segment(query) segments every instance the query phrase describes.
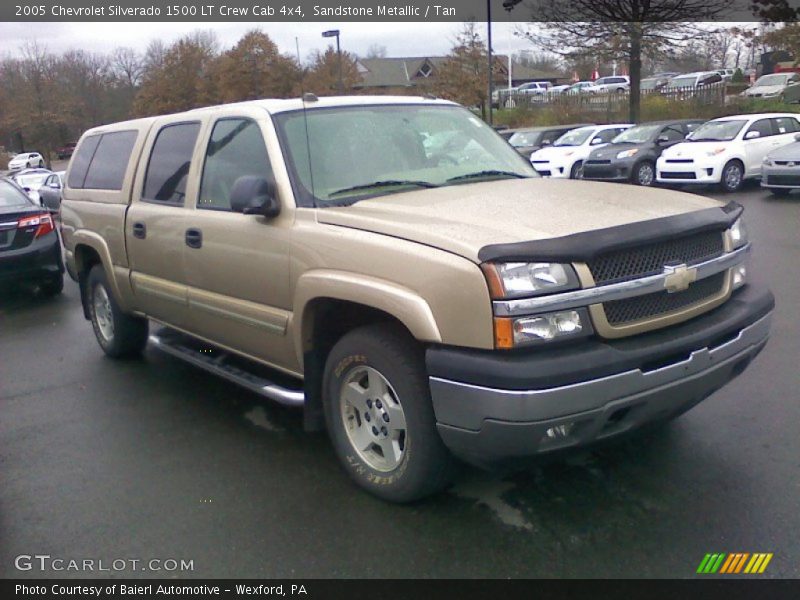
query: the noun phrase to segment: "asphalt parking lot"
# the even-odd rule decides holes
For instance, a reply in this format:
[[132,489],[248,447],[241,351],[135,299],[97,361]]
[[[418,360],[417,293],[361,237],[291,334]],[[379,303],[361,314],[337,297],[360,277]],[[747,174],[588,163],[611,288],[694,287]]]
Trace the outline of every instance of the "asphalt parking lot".
[[751,265],[752,285],[770,284],[778,300],[771,342],[743,376],[670,425],[617,443],[537,462],[521,473],[499,476],[468,469],[450,491],[412,506],[394,506],[375,499],[353,487],[340,469],[324,435],[303,433],[298,412],[263,403],[253,395],[149,348],[143,360],[116,362],[105,358],[80,310],[77,286],[69,279],[62,297],[48,301],[22,291],[0,301],[0,577],[97,576],[97,572],[18,571],[13,564],[18,555],[45,554],[66,559],[192,559],[193,572],[122,571],[125,576],[222,577],[691,577],[707,552],[774,552],[766,577],[800,577],[800,369],[800,321],[795,317],[800,293],[800,194],[778,199],[752,185],[733,197],[744,205],[755,250]]

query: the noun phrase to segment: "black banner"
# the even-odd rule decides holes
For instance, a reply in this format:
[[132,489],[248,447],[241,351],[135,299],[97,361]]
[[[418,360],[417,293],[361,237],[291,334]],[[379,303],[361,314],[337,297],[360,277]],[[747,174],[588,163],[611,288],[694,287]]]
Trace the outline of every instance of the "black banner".
[[402,580],[96,580],[81,579],[65,580],[6,580],[0,583],[2,598],[57,598],[73,600],[79,598],[191,598],[199,599],[274,598],[372,600],[395,600],[446,598],[465,600],[501,597],[505,600],[520,598],[542,600],[640,598],[651,600],[683,598],[723,598],[727,600],[766,598],[772,600],[793,599],[800,596],[800,580],[722,579],[688,580]]
[[572,0],[566,3],[559,0],[400,0],[396,2],[377,0],[34,0],[11,0],[0,3],[0,21],[23,22],[232,22],[322,22],[338,21],[353,22],[413,22],[516,21],[539,22],[560,20],[581,21],[663,22],[676,21],[710,22],[785,21],[796,19],[800,3],[796,0],[654,0],[647,2],[632,0]]

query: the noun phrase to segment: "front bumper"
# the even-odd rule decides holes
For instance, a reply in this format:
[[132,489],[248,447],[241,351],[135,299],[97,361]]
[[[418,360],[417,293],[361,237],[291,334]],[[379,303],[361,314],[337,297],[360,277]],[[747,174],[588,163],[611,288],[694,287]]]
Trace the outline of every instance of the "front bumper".
[[722,164],[718,161],[698,159],[668,159],[660,158],[657,162],[657,169],[656,180],[661,183],[711,184],[717,183],[721,181]]
[[691,408],[741,373],[767,342],[774,300],[770,292],[746,286],[719,308],[680,325],[615,341],[595,340],[526,353],[502,353],[431,347],[426,356],[432,399],[440,436],[454,454],[472,464],[490,464],[512,458],[530,456],[612,437],[653,421],[669,418]]
[[588,159],[583,166],[583,179],[594,180],[607,181],[626,182],[630,180],[632,168],[634,163],[634,160],[615,160],[599,162],[594,162]]
[[766,188],[787,189],[795,189],[800,188],[800,163],[793,167],[777,165],[762,167],[762,173],[761,186]]
[[543,177],[562,178],[570,178],[572,164],[556,163],[551,161],[531,160],[531,164],[538,174]]

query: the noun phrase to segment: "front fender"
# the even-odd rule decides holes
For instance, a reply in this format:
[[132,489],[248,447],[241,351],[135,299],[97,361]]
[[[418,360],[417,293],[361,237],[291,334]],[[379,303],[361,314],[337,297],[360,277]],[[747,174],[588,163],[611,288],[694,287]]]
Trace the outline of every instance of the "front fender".
[[427,301],[410,289],[382,279],[343,271],[324,269],[315,269],[304,274],[299,278],[295,291],[293,317],[302,319],[292,327],[295,348],[301,363],[303,358],[303,326],[302,321],[309,303],[316,298],[328,298],[365,305],[384,312],[398,319],[411,333],[419,341],[439,343],[443,340],[432,311]]

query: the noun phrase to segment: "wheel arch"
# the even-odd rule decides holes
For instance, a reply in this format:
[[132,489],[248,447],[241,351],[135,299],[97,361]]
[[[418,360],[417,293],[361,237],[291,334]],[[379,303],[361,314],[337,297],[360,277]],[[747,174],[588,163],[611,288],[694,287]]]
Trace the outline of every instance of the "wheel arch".
[[118,303],[122,303],[122,295],[118,286],[113,268],[110,252],[103,238],[94,232],[84,231],[77,231],[73,237],[73,248],[72,252],[75,270],[80,288],[82,304],[85,318],[90,319],[88,300],[87,280],[89,272],[95,265],[100,264],[106,272],[109,284]]
[[342,272],[320,270],[308,273],[301,278],[296,289],[292,333],[299,363],[303,366],[306,401],[304,415],[306,429],[318,430],[324,427],[322,404],[322,375],[328,354],[341,337],[355,328],[369,324],[384,323],[402,327],[413,338],[420,342],[441,342],[441,336],[428,303],[411,290],[383,280]]

